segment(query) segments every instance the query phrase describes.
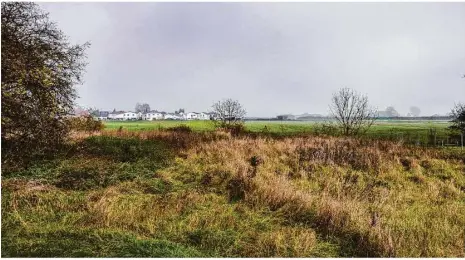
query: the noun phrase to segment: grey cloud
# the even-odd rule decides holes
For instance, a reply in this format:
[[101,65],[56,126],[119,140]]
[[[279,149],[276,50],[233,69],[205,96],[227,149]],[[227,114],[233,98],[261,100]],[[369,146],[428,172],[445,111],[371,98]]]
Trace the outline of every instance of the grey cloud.
[[47,3],[42,5],[63,30],[75,42],[91,41],[85,85],[78,87],[80,95],[79,103],[104,109],[132,109],[136,102],[148,102],[154,109],[173,110],[182,107],[194,111],[208,110],[215,100],[230,97],[240,100],[247,109],[250,116],[273,116],[279,113],[327,113],[331,93],[344,86],[350,87],[368,95],[372,104],[382,109],[392,104],[400,113],[406,114],[410,106],[415,105],[422,109],[422,114],[446,113],[454,102],[465,101],[465,79],[459,78],[465,71],[465,3]]

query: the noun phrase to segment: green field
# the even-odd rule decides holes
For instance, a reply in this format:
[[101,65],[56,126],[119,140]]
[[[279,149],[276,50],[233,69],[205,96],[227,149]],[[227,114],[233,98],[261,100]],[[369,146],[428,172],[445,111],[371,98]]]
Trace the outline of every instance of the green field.
[[[449,133],[447,127],[451,124],[446,121],[393,120],[379,120],[368,130],[367,135],[374,138],[396,140],[402,139],[411,142],[416,142],[423,143],[428,142],[430,138],[434,139],[434,133],[436,136],[436,142],[444,141],[446,144]],[[316,133],[321,126],[321,122],[301,121],[245,121],[246,130],[255,133],[266,133],[285,136]],[[120,128],[131,131],[144,130],[160,130],[181,125],[187,125],[194,131],[212,131],[216,128],[211,121],[105,121],[105,130],[116,130]]]
[[[172,127],[182,125],[186,125],[190,127],[195,131],[211,131],[215,129],[214,124],[210,121],[193,120],[189,121],[163,120],[158,121],[105,121],[105,125],[107,130],[117,129],[121,127],[128,130],[148,130]],[[266,126],[270,131],[277,132],[281,131],[292,132],[310,132],[321,122],[305,121],[246,121],[245,124],[247,129],[253,132],[262,131]],[[448,127],[450,123],[446,121],[428,121],[410,120],[412,121],[402,120],[387,120],[383,121],[377,121],[373,126],[371,131],[385,131],[388,129],[394,129],[402,131],[415,131],[433,128],[442,130]]]

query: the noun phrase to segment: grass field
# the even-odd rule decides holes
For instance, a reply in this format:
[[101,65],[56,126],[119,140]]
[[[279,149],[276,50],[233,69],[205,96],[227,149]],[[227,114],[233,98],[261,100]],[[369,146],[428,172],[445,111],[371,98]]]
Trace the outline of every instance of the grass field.
[[[465,152],[455,149],[430,148],[403,145],[396,142],[322,136],[293,136],[270,138],[266,136],[232,136],[227,132],[215,131],[203,121],[185,121],[195,132],[175,132],[165,130],[180,123],[172,122],[107,122],[107,129],[99,133],[81,133],[74,136],[57,158],[37,161],[23,169],[2,167],[2,257],[342,257],[465,257]],[[311,130],[314,125],[302,123],[285,124],[285,131],[275,122],[247,122],[247,130],[258,132],[266,125],[269,131],[297,132],[301,128]],[[417,132],[424,127],[446,128],[446,124],[380,123],[372,131],[385,132],[393,126]],[[113,131],[122,125],[124,130]]]
[[[189,121],[165,120],[158,121],[105,121],[106,129],[111,130],[121,127],[127,130],[147,130],[160,129],[182,125],[186,125],[197,131],[212,131],[215,129],[214,124],[210,121],[193,120]],[[245,124],[247,129],[253,132],[257,132],[262,131],[266,127],[273,132],[311,132],[319,122],[305,121],[246,121]],[[401,120],[397,121],[393,120],[386,120],[384,121],[377,121],[371,131],[384,131],[387,129],[393,129],[401,131],[415,131],[432,128],[442,130],[448,127],[450,123],[446,121],[425,121],[411,120],[413,121]]]
[[[384,121],[378,121],[367,131],[367,136],[373,137],[379,139],[397,140],[401,139],[413,142],[425,143],[429,141],[431,130],[435,131],[436,139],[438,143],[442,140],[447,143],[448,132],[447,127],[451,124],[446,121],[425,121],[411,120],[413,121],[401,120],[397,121],[393,120],[386,120]],[[246,121],[245,126],[247,130],[253,133],[257,133],[266,132],[270,134],[286,136],[305,134],[311,134],[316,132],[321,124],[320,122],[297,121]],[[121,127],[126,130],[132,131],[164,129],[181,125],[187,125],[194,131],[214,131],[215,127],[213,123],[209,121],[115,121],[107,121],[105,124],[105,130],[116,130]]]

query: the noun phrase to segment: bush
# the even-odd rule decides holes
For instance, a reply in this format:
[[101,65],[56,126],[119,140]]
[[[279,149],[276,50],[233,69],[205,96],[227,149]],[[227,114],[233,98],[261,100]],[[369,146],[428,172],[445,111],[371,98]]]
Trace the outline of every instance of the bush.
[[176,127],[171,127],[166,130],[170,131],[175,132],[180,132],[187,133],[192,132],[192,130],[189,126],[182,124],[184,125],[174,126]]
[[113,160],[121,162],[135,162],[142,159],[147,160],[153,164],[163,164],[172,158],[172,154],[170,150],[164,142],[155,140],[143,140],[136,138],[123,138],[107,136],[92,136],[92,137],[85,139],[80,145],[81,152],[88,155],[99,156],[113,159]]
[[103,130],[105,126],[104,125],[100,120],[95,120],[92,116],[88,115],[90,116],[79,117],[69,118],[68,121],[70,128],[70,130],[79,131],[83,131],[92,132],[99,131]]
[[68,40],[67,36],[63,34],[49,18],[47,13],[41,10],[40,6],[34,3],[20,2],[6,2],[1,4],[1,52],[2,62],[1,93],[2,115],[1,125],[2,139],[2,163],[9,164],[17,164],[24,166],[27,162],[40,156],[54,155],[66,139],[68,132],[68,128],[63,119],[72,109],[73,101],[77,95],[75,85],[81,83],[81,78],[86,64],[85,59],[85,51],[89,44],[77,45],[72,45]]
[[236,136],[240,134],[247,132],[243,123],[237,123],[235,124],[221,124],[218,128],[218,129],[229,133],[234,136]]
[[332,136],[336,136],[340,135],[340,129],[337,125],[330,123],[322,123],[316,125],[314,130],[316,135]]

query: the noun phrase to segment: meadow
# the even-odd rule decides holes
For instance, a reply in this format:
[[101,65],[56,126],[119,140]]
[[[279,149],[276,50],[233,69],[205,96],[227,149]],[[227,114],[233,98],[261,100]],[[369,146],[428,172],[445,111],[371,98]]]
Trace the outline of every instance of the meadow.
[[[154,121],[105,121],[106,130],[114,130],[122,127],[127,130],[146,130],[163,129],[182,125],[186,125],[195,131],[215,131],[215,126],[211,121],[197,120],[158,120]],[[294,133],[311,132],[318,125],[324,121],[245,121],[246,129],[255,132],[261,131],[266,127],[273,132],[296,132]],[[434,128],[443,131],[449,126],[449,122],[437,120],[433,121],[413,120],[378,120],[370,130],[373,132],[385,131],[393,129],[399,131],[417,131],[425,129]]]
[[[2,257],[342,257],[465,257],[465,152],[455,149],[406,145],[388,140],[342,137],[314,134],[315,125],[304,123],[282,124],[273,122],[246,122],[247,133],[236,136],[217,130],[205,122],[197,121],[182,122],[190,127],[193,131],[172,129],[181,122],[109,122],[103,131],[94,133],[75,133],[58,157],[40,160],[22,169],[2,167]],[[445,130],[446,124],[439,123],[407,124],[382,122],[373,127],[372,133],[388,133],[393,128],[415,131],[428,127]],[[276,136],[269,133],[288,133]]]
[[[449,133],[447,129],[450,123],[446,121],[394,120],[377,120],[365,135],[372,138],[377,139],[392,140],[396,141],[403,140],[409,143],[429,144],[436,138],[436,142],[439,146],[440,141],[448,142]],[[245,130],[251,133],[259,133],[274,136],[293,136],[317,134],[322,132],[322,121],[245,121]],[[121,128],[130,131],[163,130],[168,128],[182,125],[186,125],[194,131],[215,131],[215,125],[210,121],[202,121],[198,120],[186,121],[179,121],[171,120],[169,121],[109,121],[105,122],[105,129],[111,131]]]

